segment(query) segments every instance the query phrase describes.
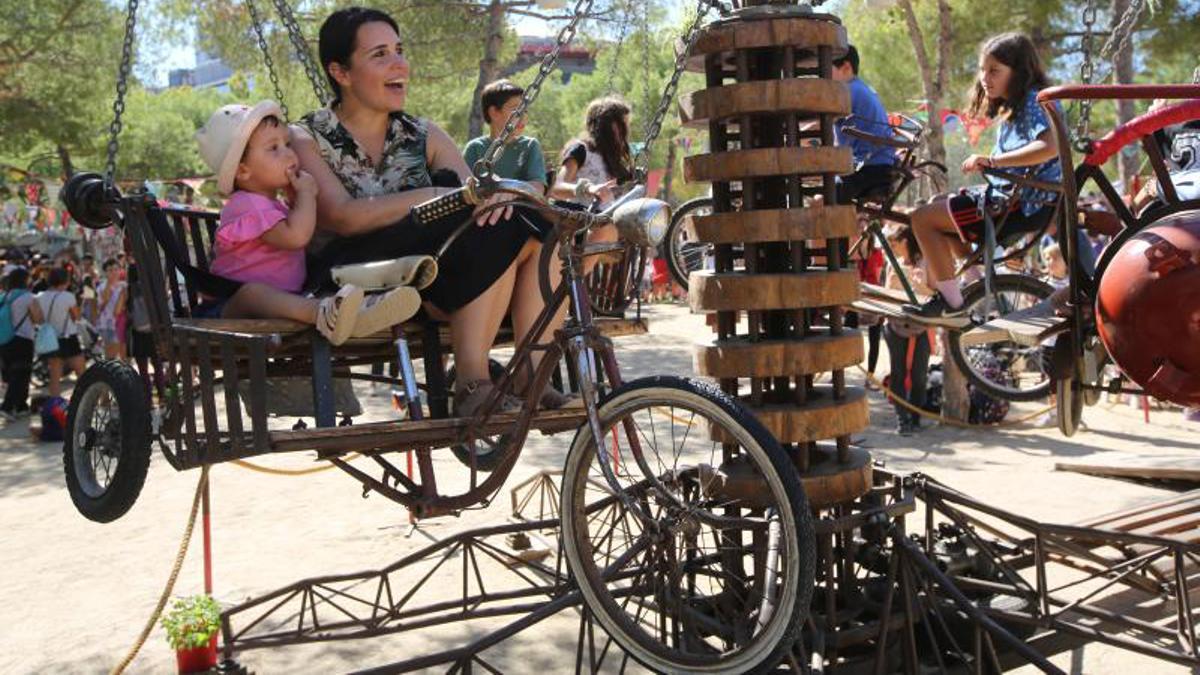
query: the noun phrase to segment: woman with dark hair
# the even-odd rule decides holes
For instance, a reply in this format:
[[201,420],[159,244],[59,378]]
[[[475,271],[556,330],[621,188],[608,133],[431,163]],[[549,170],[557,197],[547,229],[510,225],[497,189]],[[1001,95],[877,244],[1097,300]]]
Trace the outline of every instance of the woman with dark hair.
[[615,97],[608,97],[591,101],[585,113],[586,133],[564,147],[561,157],[561,164],[556,181],[550,192],[552,196],[590,206],[594,200],[599,199],[601,208],[613,199],[612,187],[630,180],[633,176],[632,158],[629,148],[629,121],[631,110],[625,102]]
[[4,377],[7,387],[0,409],[0,414],[10,420],[29,411],[28,398],[34,351],[35,326],[43,321],[43,312],[28,288],[28,271],[23,267],[15,267],[5,279],[6,292],[0,302],[9,304],[14,337],[0,349],[3,356],[2,364]]
[[[352,7],[332,12],[319,32],[319,57],[335,97],[329,106],[306,115],[293,130],[293,141],[303,169],[314,175],[319,186],[318,229],[309,246],[309,285],[328,284],[329,267],[435,252],[467,216],[449,217],[418,227],[409,216],[414,206],[448,193],[471,175],[459,149],[438,125],[404,111],[411,71],[396,21],[375,9]],[[517,341],[527,334],[543,307],[537,272],[541,238],[546,234],[545,222],[520,209],[495,209],[475,227],[469,227],[439,259],[439,278],[421,293],[431,314],[449,320],[459,386],[453,402],[456,416],[474,415],[493,387],[488,374],[488,355],[505,313],[510,311]],[[551,389],[539,403],[551,409],[565,404],[568,398]],[[505,397],[499,410],[510,412],[520,409],[519,398]]]
[[[1004,33],[987,39],[980,48],[978,74],[970,95],[968,114],[1000,120],[993,152],[987,155],[971,154],[962,164],[963,172],[977,172],[987,168],[1018,169],[1033,168],[1031,178],[1052,183],[1061,181],[1062,171],[1048,118],[1036,101],[1037,92],[1049,84],[1033,42],[1022,33]],[[1016,198],[1009,200],[1010,194],[996,193],[985,203],[986,191],[982,185],[964,189],[956,195],[924,205],[911,214],[912,229],[928,262],[929,284],[936,292],[930,301],[920,306],[906,305],[904,310],[916,319],[957,328],[969,322],[964,310],[961,291],[954,277],[954,258],[966,256],[971,242],[981,242],[984,235],[984,208],[998,221],[1004,216],[1004,233],[1009,234],[1036,231],[1046,226],[1054,212],[1057,194],[1029,187],[1006,186],[1006,191],[1017,190]],[[1010,210],[1006,215],[1000,211],[1006,203]]]
[[[60,396],[64,364],[78,376],[84,372],[85,360],[77,333],[77,322],[80,317],[80,311],[73,293],[67,290],[70,279],[66,269],[58,266],[50,270],[47,281],[49,288],[37,295],[37,302],[45,318],[45,322],[54,327],[58,337],[58,349],[41,355],[46,360],[49,373],[47,391],[51,397]],[[115,261],[111,260],[112,266],[106,263],[105,268],[115,275]],[[123,303],[125,291],[123,287],[119,292]]]

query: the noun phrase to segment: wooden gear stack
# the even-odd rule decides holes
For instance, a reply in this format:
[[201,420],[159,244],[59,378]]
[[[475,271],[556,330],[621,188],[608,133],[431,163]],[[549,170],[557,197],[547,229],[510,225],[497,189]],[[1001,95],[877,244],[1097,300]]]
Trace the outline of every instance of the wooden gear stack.
[[[711,152],[685,159],[686,180],[712,182],[714,214],[693,217],[688,226],[694,239],[714,244],[715,269],[691,273],[688,296],[693,311],[715,313],[716,337],[697,346],[694,363],[698,374],[716,378],[725,391],[739,396],[792,454],[814,508],[852,502],[872,486],[870,453],[849,447],[849,437],[869,424],[864,390],[846,385],[844,369],[862,361],[863,351],[860,333],[843,327],[843,309],[859,297],[859,278],[843,253],[857,230],[854,206],[836,206],[835,176],[852,171],[851,150],[834,146],[834,120],[850,113],[850,95],[845,85],[832,79],[832,61],[847,50],[846,30],[834,16],[814,14],[807,7],[774,5],[750,8],[705,27],[695,42],[688,69],[705,73],[707,88],[681,97],[683,123],[709,131]],[[815,383],[822,373],[832,374],[830,384]]]

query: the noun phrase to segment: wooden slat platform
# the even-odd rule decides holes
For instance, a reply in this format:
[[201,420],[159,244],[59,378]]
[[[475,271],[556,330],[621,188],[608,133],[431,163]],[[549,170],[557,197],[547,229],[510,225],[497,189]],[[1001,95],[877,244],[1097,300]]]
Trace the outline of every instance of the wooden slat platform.
[[1056,315],[1053,305],[1048,299],[1031,307],[996,318],[979,327],[964,332],[960,339],[965,346],[984,344],[1005,340],[1009,340],[1025,346],[1037,346],[1051,336],[1068,329],[1068,318]]
[[1056,463],[1055,470],[1100,476],[1150,479],[1176,480],[1200,483],[1200,466],[1179,466],[1123,464],[1113,465],[1103,465],[1079,463]]
[[1173,539],[1193,544],[1200,544],[1200,490],[1194,490],[1152,503],[1103,515],[1082,523],[1083,527],[1106,529],[1148,536],[1156,536]]
[[[901,289],[893,289],[869,283],[859,283],[861,297],[848,306],[852,309],[893,319],[910,319],[902,310],[902,306],[910,302],[906,293]],[[929,296],[918,295],[917,300],[919,304],[927,301]]]

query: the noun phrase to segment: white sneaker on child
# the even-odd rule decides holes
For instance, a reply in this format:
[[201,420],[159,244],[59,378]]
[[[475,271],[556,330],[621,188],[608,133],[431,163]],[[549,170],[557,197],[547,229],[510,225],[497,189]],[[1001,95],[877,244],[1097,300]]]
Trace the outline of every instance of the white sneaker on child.
[[318,307],[316,325],[317,331],[333,345],[341,345],[352,336],[355,328],[356,318],[364,298],[363,290],[351,284],[340,288],[336,295],[321,299]]
[[368,337],[407,320],[417,313],[421,304],[419,292],[414,287],[402,286],[385,292],[367,296],[358,312],[351,337]]

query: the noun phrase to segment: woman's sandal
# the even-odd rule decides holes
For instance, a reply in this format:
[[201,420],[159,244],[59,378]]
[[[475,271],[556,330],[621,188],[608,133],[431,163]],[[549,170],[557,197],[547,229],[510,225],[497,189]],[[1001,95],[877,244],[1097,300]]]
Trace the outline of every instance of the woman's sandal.
[[[545,387],[538,400],[538,408],[544,410],[556,410],[564,408],[581,407],[583,403],[582,399],[577,393],[565,394],[556,389],[553,385],[548,383]],[[514,394],[521,399],[525,399],[528,383],[514,385]]]
[[354,331],[356,318],[364,297],[363,290],[351,284],[340,288],[334,296],[323,298],[318,305],[315,325],[319,333],[333,345],[341,345],[351,337]]
[[[485,379],[469,382],[456,392],[453,399],[453,413],[455,417],[464,418],[474,417],[495,387],[491,381]],[[502,394],[500,400],[492,412],[499,414],[510,414],[519,412],[524,405],[521,400],[509,394]]]

